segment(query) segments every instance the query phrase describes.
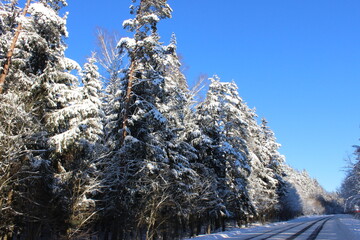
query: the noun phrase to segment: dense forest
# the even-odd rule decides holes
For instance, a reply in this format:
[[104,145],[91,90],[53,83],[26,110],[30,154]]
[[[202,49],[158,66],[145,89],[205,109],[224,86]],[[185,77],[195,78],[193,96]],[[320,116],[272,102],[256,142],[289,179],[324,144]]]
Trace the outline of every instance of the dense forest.
[[[278,151],[280,146],[265,119],[260,119],[241,97],[235,82],[222,82],[218,76],[212,77],[203,101],[195,101],[198,90],[189,88],[178,57],[176,38],[174,34],[168,44],[161,43],[156,24],[163,19],[171,18],[172,10],[165,0],[133,0],[130,9],[135,18],[124,21],[123,28],[133,33],[133,38],[123,37],[110,52],[104,42],[102,51],[94,54],[83,67],[65,56],[66,19],[59,11],[67,5],[66,0],[47,0],[27,1],[24,8],[13,0],[0,2],[0,61],[1,65],[0,98],[0,239],[176,239],[224,229],[228,226],[243,226],[253,222],[263,222],[287,219],[302,215],[341,212],[341,202],[336,194],[327,192],[304,171],[299,172],[286,164],[285,159]],[[344,195],[354,196],[352,187],[348,191],[344,188]],[[349,177],[347,185],[360,186]],[[349,174],[358,173],[358,163]],[[100,75],[99,67],[107,71]]]

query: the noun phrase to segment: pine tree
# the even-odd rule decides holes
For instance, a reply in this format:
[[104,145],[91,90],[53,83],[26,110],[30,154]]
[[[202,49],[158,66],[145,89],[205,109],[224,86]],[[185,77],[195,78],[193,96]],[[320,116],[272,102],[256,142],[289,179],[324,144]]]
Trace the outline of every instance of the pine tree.
[[218,193],[224,201],[226,208],[225,216],[236,220],[240,223],[247,223],[249,215],[253,214],[253,208],[249,200],[247,189],[247,182],[246,178],[250,172],[248,152],[248,148],[245,138],[247,136],[246,127],[244,120],[244,116],[239,105],[242,101],[237,92],[237,86],[233,83],[221,83],[216,76],[211,81],[205,101],[200,104],[197,109],[197,120],[203,133],[208,136],[208,147],[204,149],[206,153],[202,153],[203,157],[202,161],[210,168],[214,169],[217,179],[217,185]]
[[[28,18],[17,18],[17,15],[24,11],[18,7],[16,1],[9,2],[7,1],[2,4],[0,43],[2,53],[13,53],[9,59],[9,56],[1,55],[1,67],[3,67],[11,61],[6,72],[6,79],[2,94],[0,94],[0,107],[1,111],[0,118],[1,125],[0,134],[0,197],[1,213],[0,236],[5,238],[17,233],[20,227],[25,227],[26,220],[32,220],[37,217],[38,212],[34,208],[42,202],[35,202],[33,196],[37,193],[31,192],[31,186],[35,186],[39,177],[38,160],[35,155],[43,150],[33,148],[35,141],[41,142],[41,129],[38,121],[34,116],[34,104],[31,100],[32,74],[31,69],[28,68],[28,60],[31,55],[31,52],[26,44],[30,44],[28,32]],[[22,26],[22,30],[18,40],[14,42],[14,37],[20,24]],[[16,50],[10,50],[13,46]]]
[[97,61],[94,55],[93,55],[84,66],[82,73],[82,84],[83,82],[82,94],[83,96],[79,104],[86,106],[87,110],[86,115],[82,115],[83,120],[80,124],[80,126],[83,126],[83,138],[89,143],[87,144],[91,146],[89,152],[95,151],[96,153],[98,148],[102,149],[102,146],[97,146],[97,144],[102,144],[104,115],[102,103],[102,98],[103,94],[101,78],[96,63]]
[[[41,131],[44,137],[42,143],[35,147],[46,150],[36,157],[42,160],[41,180],[44,187],[37,198],[47,200],[51,205],[45,202],[41,209],[49,214],[40,221],[48,221],[47,228],[54,234],[65,235],[69,226],[66,222],[70,214],[70,207],[74,169],[78,166],[82,153],[77,142],[81,133],[77,125],[86,109],[78,104],[82,96],[78,83],[78,77],[69,72],[80,69],[79,65],[64,56],[65,46],[63,38],[67,36],[66,25],[66,19],[59,16],[58,12],[65,2],[45,1],[31,4],[29,11],[31,18],[29,25],[29,36],[33,36],[31,40],[31,45],[32,56],[29,60],[35,75],[32,88],[33,100],[37,107],[35,114],[38,120],[42,125]],[[44,223],[38,222],[40,228]]]
[[100,173],[97,165],[99,156],[103,151],[103,126],[104,114],[102,108],[101,98],[102,94],[102,85],[96,64],[96,60],[93,55],[84,66],[82,73],[82,80],[83,86],[81,90],[82,94],[82,98],[74,105],[81,117],[71,119],[73,128],[69,130],[71,138],[74,142],[72,147],[74,152],[78,151],[82,152],[78,157],[74,159],[74,164],[71,169],[72,175],[67,184],[72,187],[71,192],[71,200],[69,208],[69,218],[70,226],[67,233],[70,238],[90,232],[97,211],[95,202],[96,194],[99,190],[100,186],[100,181],[98,180]]
[[[146,105],[140,108],[149,108],[151,104],[155,102],[154,93],[159,95],[159,100],[162,95],[162,90],[161,86],[164,82],[164,77],[161,75],[164,71],[162,62],[164,54],[163,50],[159,42],[159,37],[157,33],[157,23],[162,19],[171,17],[171,12],[172,10],[166,2],[166,0],[140,0],[139,5],[131,5],[132,13],[136,13],[136,18],[134,19],[124,21],[123,26],[131,31],[134,31],[134,39],[122,38],[119,43],[119,47],[127,51],[130,59],[130,67],[125,77],[127,84],[125,99],[123,119],[123,130],[122,141],[124,141],[126,136],[128,133],[128,127],[131,120],[129,117],[133,107],[132,105],[134,97],[130,95],[139,88],[141,94],[148,97],[149,99],[145,98],[142,102]],[[156,110],[151,114],[156,116]],[[145,81],[148,79],[153,81]]]
[[[11,199],[12,210],[16,213],[14,223],[13,232],[30,239],[37,239],[43,234],[55,238],[60,235],[64,235],[72,223],[70,221],[73,207],[84,194],[75,195],[79,185],[83,186],[83,179],[79,179],[80,175],[85,178],[86,172],[78,173],[86,168],[87,163],[83,161],[90,146],[95,145],[94,135],[99,134],[99,125],[95,126],[94,116],[99,113],[94,107],[88,108],[83,104],[92,103],[94,99],[89,97],[92,89],[85,94],[81,89],[91,89],[90,84],[80,89],[78,78],[70,72],[79,68],[78,64],[64,56],[65,46],[63,38],[67,36],[66,25],[66,18],[60,17],[58,11],[66,5],[66,1],[47,1],[43,0],[31,4],[28,10],[29,15],[24,18],[20,18],[22,25],[22,30],[16,45],[15,53],[6,82],[6,90],[2,97],[16,99],[20,107],[18,113],[23,116],[17,120],[28,118],[23,124],[16,127],[18,133],[14,132],[19,140],[22,135],[22,140],[16,144],[22,144],[20,156],[14,155],[19,167],[12,178],[21,183],[12,188]],[[10,105],[3,109],[8,113]]]
[[[107,89],[103,90],[95,56],[90,57],[82,70],[77,63],[65,57],[66,17],[59,17],[60,10],[67,5],[66,0],[37,0],[22,9],[17,6],[17,1],[4,1],[0,3],[0,62],[3,79],[0,86],[0,239],[81,239],[85,238],[118,239],[177,239],[188,233],[194,235],[225,227],[226,221],[235,220],[240,225],[248,223],[255,216],[262,220],[291,217],[302,214],[322,213],[337,205],[336,198],[327,193],[305,172],[299,172],[286,165],[278,150],[280,146],[265,119],[259,127],[255,112],[240,97],[235,83],[222,83],[218,77],[213,77],[205,100],[195,107],[192,94],[180,69],[176,38],[174,33],[168,46],[161,43],[157,30],[158,22],[171,17],[171,9],[166,0],[132,0],[131,11],[135,19],[125,20],[122,27],[134,33],[133,38],[122,38],[110,54],[103,38],[104,59],[98,58],[107,72]],[[343,186],[343,192],[352,208],[359,203],[359,146],[356,150],[357,161],[348,174]]]
[[119,87],[120,95],[120,110],[117,114],[118,118],[115,134],[119,133],[120,140],[119,144],[111,146],[112,150],[106,162],[107,179],[104,180],[104,185],[109,189],[114,189],[105,196],[107,200],[107,215],[111,217],[112,225],[111,231],[115,236],[124,234],[120,232],[129,225],[137,225],[141,227],[146,227],[146,236],[150,239],[162,221],[161,217],[167,217],[159,215],[168,203],[170,189],[169,178],[169,159],[164,141],[167,137],[165,131],[167,121],[157,108],[159,102],[163,101],[164,95],[164,66],[163,61],[165,53],[163,48],[159,42],[159,37],[156,31],[157,22],[161,19],[170,17],[171,10],[165,1],[148,1],[144,0],[131,7],[132,11],[136,15],[135,19],[124,21],[124,27],[134,32],[134,38],[122,38],[118,45],[121,51],[127,52],[130,64],[129,70],[125,71]]
[[[188,143],[180,138],[184,122],[186,81],[179,69],[180,65],[176,53],[176,45],[174,40],[167,46],[161,45],[157,31],[157,22],[161,19],[171,17],[171,8],[163,1],[151,1],[145,0],[130,8],[136,15],[135,19],[124,21],[124,27],[134,32],[134,38],[122,38],[118,45],[120,52],[126,52],[129,60],[128,68],[122,71],[123,75],[119,85],[118,111],[112,111],[113,119],[118,119],[116,125],[114,120],[107,139],[110,139],[109,149],[112,149],[104,160],[107,172],[104,186],[109,189],[115,189],[104,196],[107,200],[107,215],[113,224],[111,232],[116,235],[125,235],[116,231],[130,225],[138,225],[137,232],[144,228],[147,239],[164,234],[175,236],[181,234],[180,226],[186,224],[195,208],[195,201],[201,201],[200,193],[204,193],[205,188],[201,186],[200,176],[192,169],[191,160],[196,158],[195,149]],[[175,229],[166,233],[165,229]],[[120,141],[113,145],[120,136]],[[116,206],[117,212],[113,212]]]
[[281,198],[282,209],[279,216],[287,218],[292,218],[296,216],[303,215],[334,213],[332,210],[339,211],[336,201],[333,197],[322,188],[316,180],[310,177],[308,173],[305,170],[301,171],[297,171],[289,166],[285,165],[283,167],[284,174],[285,188],[285,194]]
[[250,197],[256,209],[258,218],[263,221],[270,220],[276,218],[280,207],[279,198],[279,189],[281,189],[282,179],[281,175],[282,171],[283,158],[278,151],[280,144],[276,143],[276,139],[273,132],[267,125],[267,121],[262,118],[262,124],[252,128],[252,138],[251,151],[252,155],[251,162],[251,173],[249,179],[249,189]]
[[344,207],[346,212],[352,212],[359,209],[360,203],[360,176],[360,146],[354,146],[355,150],[354,152],[355,158],[355,163],[352,163],[342,184],[340,190],[341,195],[345,200],[345,205]]

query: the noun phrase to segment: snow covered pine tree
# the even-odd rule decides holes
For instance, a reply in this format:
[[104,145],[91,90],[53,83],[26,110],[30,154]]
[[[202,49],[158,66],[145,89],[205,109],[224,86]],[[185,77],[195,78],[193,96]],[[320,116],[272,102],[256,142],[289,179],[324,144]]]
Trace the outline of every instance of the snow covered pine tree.
[[[15,216],[13,225],[9,225],[13,234],[29,239],[39,239],[42,235],[52,239],[67,235],[67,230],[77,226],[71,222],[74,206],[79,204],[86,194],[83,192],[77,196],[79,181],[84,188],[83,180],[78,180],[80,176],[85,177],[86,173],[78,173],[83,170],[86,146],[93,145],[94,137],[86,133],[94,133],[93,126],[89,123],[94,117],[94,108],[81,107],[86,98],[79,87],[79,78],[69,72],[80,68],[76,63],[64,56],[65,46],[63,40],[67,35],[65,17],[60,17],[58,11],[67,4],[65,0],[42,0],[30,4],[27,16],[20,18],[15,18],[15,22],[11,23],[11,16],[16,16],[16,12],[5,15],[6,21],[2,21],[10,32],[1,35],[1,39],[8,39],[12,29],[21,23],[22,29],[15,47],[14,55],[6,79],[6,86],[1,98],[10,99],[18,105],[16,111],[11,112],[11,104],[1,109],[5,111],[0,118],[8,118],[15,114],[11,132],[7,129],[0,141],[14,135],[17,142],[14,146],[19,146],[18,152],[10,157],[6,152],[12,149],[5,145],[3,153],[5,163],[14,158],[10,173],[8,168],[3,176],[11,176],[12,181],[19,181],[11,190],[11,200],[7,197],[10,209]],[[2,49],[10,47],[6,41]],[[11,8],[19,11],[14,4]],[[6,104],[8,100],[0,102]],[[100,130],[95,130],[97,135]]]
[[247,134],[246,125],[240,105],[242,101],[238,95],[235,83],[221,83],[216,75],[211,81],[206,98],[197,108],[197,120],[203,133],[207,135],[209,139],[208,147],[205,151],[211,155],[202,154],[206,159],[201,160],[210,168],[214,169],[217,183],[217,190],[224,202],[226,210],[221,217],[221,221],[224,229],[224,222],[226,218],[238,221],[239,225],[248,222],[250,216],[255,213],[247,192],[247,181],[246,179],[250,172],[248,148],[245,137]]
[[111,229],[103,229],[114,237],[130,238],[129,232],[125,230],[134,225],[133,234],[144,234],[148,240],[158,236],[179,234],[180,226],[188,220],[192,200],[197,196],[194,192],[192,184],[198,183],[198,175],[191,169],[189,161],[195,155],[190,145],[185,142],[179,141],[177,131],[183,120],[181,109],[183,98],[181,93],[174,94],[181,86],[177,82],[181,80],[172,74],[176,65],[174,56],[175,46],[163,46],[159,41],[157,30],[157,23],[162,19],[171,17],[171,9],[165,0],[143,0],[130,7],[135,19],[125,20],[123,26],[134,33],[134,38],[122,38],[118,45],[120,51],[128,53],[129,67],[124,69],[119,89],[118,108],[122,112],[110,111],[113,116],[118,116],[118,124],[112,124],[106,129],[111,133],[120,137],[119,144],[112,144],[118,138],[107,134],[109,141],[109,154],[104,159],[107,174],[104,180],[104,185],[108,191],[105,195],[107,219],[105,225]]
[[[77,63],[65,57],[66,17],[59,17],[59,11],[67,5],[66,0],[34,0],[24,9],[18,8],[16,0],[0,2],[0,64],[5,77],[1,82],[0,111],[0,239],[81,239],[94,237],[101,239],[174,239],[225,228],[227,223],[236,222],[239,226],[255,220],[267,220],[295,209],[288,217],[312,211],[314,206],[332,199],[306,173],[295,171],[284,163],[273,134],[264,121],[260,127],[257,123],[256,115],[238,95],[236,83],[221,83],[217,77],[213,77],[205,100],[194,108],[193,96],[188,89],[185,76],[181,72],[174,34],[169,45],[162,44],[157,31],[158,21],[171,17],[172,11],[166,0],[132,0],[131,12],[136,18],[124,21],[123,27],[134,34],[133,38],[121,38],[113,55],[107,55],[108,87],[104,95],[94,56],[90,58],[78,76],[73,73],[81,69]],[[347,179],[347,195],[358,194],[357,189],[351,189],[357,182],[354,169]],[[312,190],[308,194],[298,182]]]
[[352,163],[343,182],[341,186],[341,195],[345,200],[345,211],[348,212],[356,212],[357,217],[360,218],[359,210],[360,206],[360,146],[354,146],[355,150],[354,152],[355,158],[355,163]]
[[[263,119],[260,127],[254,120],[248,125],[253,125],[251,132],[252,136],[250,141],[251,161],[251,173],[249,179],[249,194],[252,202],[256,209],[256,216],[258,221],[267,221],[277,219],[280,207],[279,196],[279,190],[282,184],[282,167],[284,163],[284,158],[279,154],[278,150],[280,146],[276,141],[274,134],[267,125],[267,121]],[[251,111],[245,111],[251,114],[255,114]]]
[[[26,93],[22,94],[19,90],[24,88],[28,79],[23,77],[21,67],[24,59],[17,55],[18,61],[13,61],[16,68],[11,69],[11,72],[6,74],[6,84],[13,82],[18,82],[17,87],[5,91],[6,87],[2,88],[0,96],[0,238],[11,238],[12,234],[15,229],[16,219],[18,209],[15,204],[17,195],[21,190],[15,187],[20,185],[21,177],[21,173],[28,170],[24,165],[23,160],[26,159],[26,154],[27,145],[30,141],[28,136],[31,136],[34,127],[32,123],[32,117],[27,110],[29,106],[24,100]],[[8,63],[8,58],[5,54],[10,52],[11,44],[14,38],[14,35],[19,24],[17,16],[21,13],[21,9],[17,7],[15,2],[11,1],[4,1],[0,3],[0,47],[1,51],[0,60],[1,73],[4,74],[4,65]],[[4,80],[1,85],[5,83],[5,78]]]

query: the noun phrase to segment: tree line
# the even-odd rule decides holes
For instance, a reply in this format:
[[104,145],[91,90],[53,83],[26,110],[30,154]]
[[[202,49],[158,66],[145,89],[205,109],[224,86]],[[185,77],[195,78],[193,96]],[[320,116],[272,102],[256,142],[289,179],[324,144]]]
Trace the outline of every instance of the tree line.
[[360,189],[359,185],[360,181],[360,146],[355,145],[354,155],[355,157],[354,162],[350,157],[349,165],[347,169],[345,179],[344,179],[340,188],[340,194],[344,201],[344,208],[345,212],[349,213],[353,213],[358,219],[360,216]]
[[[265,119],[259,121],[255,111],[249,107],[240,96],[235,82],[222,82],[218,76],[212,76],[205,99],[199,102],[194,101],[197,91],[189,89],[179,61],[175,34],[167,45],[161,43],[157,28],[158,22],[171,16],[172,10],[165,0],[133,0],[130,9],[135,18],[124,21],[123,27],[133,33],[133,38],[122,37],[115,48],[108,48],[106,39],[100,38],[104,50],[93,56],[82,66],[65,56],[66,18],[58,12],[67,5],[66,0],[38,0],[28,2],[23,10],[16,1],[1,1],[0,6],[0,59],[2,76],[0,100],[0,239],[175,239],[224,229],[230,225],[240,227],[256,221],[264,222],[291,218],[299,215],[341,211],[338,195],[324,192],[321,186],[304,171],[300,172],[289,167],[278,150],[280,146]],[[99,65],[105,69],[106,74],[99,75]]]

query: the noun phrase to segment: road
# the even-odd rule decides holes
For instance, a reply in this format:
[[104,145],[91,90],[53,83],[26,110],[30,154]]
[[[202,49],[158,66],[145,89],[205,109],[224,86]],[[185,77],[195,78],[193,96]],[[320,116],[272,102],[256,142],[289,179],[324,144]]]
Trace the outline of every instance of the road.
[[195,238],[201,240],[215,239],[238,240],[263,240],[267,239],[272,240],[291,240],[293,239],[300,240],[353,240],[360,239],[358,235],[350,228],[360,229],[360,224],[357,225],[360,221],[354,219],[348,215],[332,215],[330,216],[324,216],[303,218],[293,221],[286,222],[281,224],[270,225],[266,227],[258,227],[241,230],[241,232],[233,232],[218,234],[217,236],[211,235]]
[[[254,239],[252,240],[269,239],[280,239],[284,240],[301,239],[311,240],[320,239],[339,239],[337,235],[340,229],[334,229],[331,231],[329,230],[337,226],[335,217],[321,217],[314,219],[309,220],[305,220],[302,222],[292,223],[288,223],[279,227],[274,227],[263,232],[255,232],[246,234],[242,234],[242,236],[232,238],[234,239],[243,240],[247,240]],[[328,227],[331,225],[333,227]]]

